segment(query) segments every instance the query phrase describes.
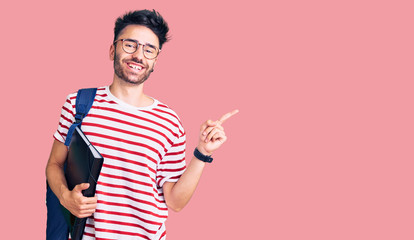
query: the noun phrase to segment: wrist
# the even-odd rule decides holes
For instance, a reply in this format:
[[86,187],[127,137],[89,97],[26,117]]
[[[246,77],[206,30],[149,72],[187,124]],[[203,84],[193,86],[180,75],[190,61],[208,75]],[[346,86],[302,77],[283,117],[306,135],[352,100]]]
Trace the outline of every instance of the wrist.
[[198,145],[197,147],[198,151],[204,155],[209,156],[210,156],[214,153],[213,152],[209,152],[205,150],[202,146]]
[[70,191],[66,186],[62,186],[60,190],[60,194],[58,198],[61,203],[66,201],[65,200],[65,199],[67,195]]
[[213,160],[212,156],[211,158],[211,153],[208,152],[203,149],[199,150],[201,149],[198,147],[196,149],[195,147],[194,154],[195,158],[196,158],[203,162],[207,163],[211,163]]

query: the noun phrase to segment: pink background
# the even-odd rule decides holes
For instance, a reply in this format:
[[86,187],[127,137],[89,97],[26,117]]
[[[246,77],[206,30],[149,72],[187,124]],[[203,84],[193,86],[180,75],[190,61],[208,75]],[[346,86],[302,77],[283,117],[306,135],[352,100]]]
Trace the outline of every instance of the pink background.
[[1,95],[1,197],[2,239],[44,239],[46,216],[44,171],[63,102],[67,94],[80,88],[109,85],[112,79],[113,69],[108,56],[115,18],[128,10],[156,8],[170,24],[172,40],[166,43],[156,69],[146,84],[146,93],[168,104],[180,115],[188,135],[188,161],[196,144],[199,125],[208,118],[216,119],[226,112],[238,108],[241,112],[225,124],[229,141],[215,155],[215,162],[207,167],[193,199],[181,213],[171,213],[167,225],[169,240],[240,239],[327,239],[414,239],[413,148],[414,139],[413,88],[414,38],[412,1],[272,1],[258,0],[250,2],[214,0],[202,1],[119,1],[108,3],[101,1],[17,1],[0,6],[2,91]]

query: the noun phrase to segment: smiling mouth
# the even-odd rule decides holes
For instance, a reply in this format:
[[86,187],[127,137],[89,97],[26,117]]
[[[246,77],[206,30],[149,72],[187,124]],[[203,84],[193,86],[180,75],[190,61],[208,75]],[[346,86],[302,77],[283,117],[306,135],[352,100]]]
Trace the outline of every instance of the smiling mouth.
[[137,65],[129,63],[127,65],[131,68],[139,71],[144,67]]

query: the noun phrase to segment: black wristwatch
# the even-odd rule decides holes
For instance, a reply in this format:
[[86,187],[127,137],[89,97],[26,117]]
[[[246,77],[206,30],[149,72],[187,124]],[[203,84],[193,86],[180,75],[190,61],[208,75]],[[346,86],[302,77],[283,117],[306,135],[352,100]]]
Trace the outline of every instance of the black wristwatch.
[[204,162],[211,163],[213,160],[214,159],[210,156],[202,154],[196,147],[194,151],[194,156],[198,159]]

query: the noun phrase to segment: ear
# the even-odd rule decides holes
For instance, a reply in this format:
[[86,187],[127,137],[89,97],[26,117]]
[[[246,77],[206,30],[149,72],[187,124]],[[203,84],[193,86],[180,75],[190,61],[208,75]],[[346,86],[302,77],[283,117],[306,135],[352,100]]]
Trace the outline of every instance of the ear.
[[109,57],[111,61],[114,61],[115,49],[114,44],[111,44],[109,51]]

